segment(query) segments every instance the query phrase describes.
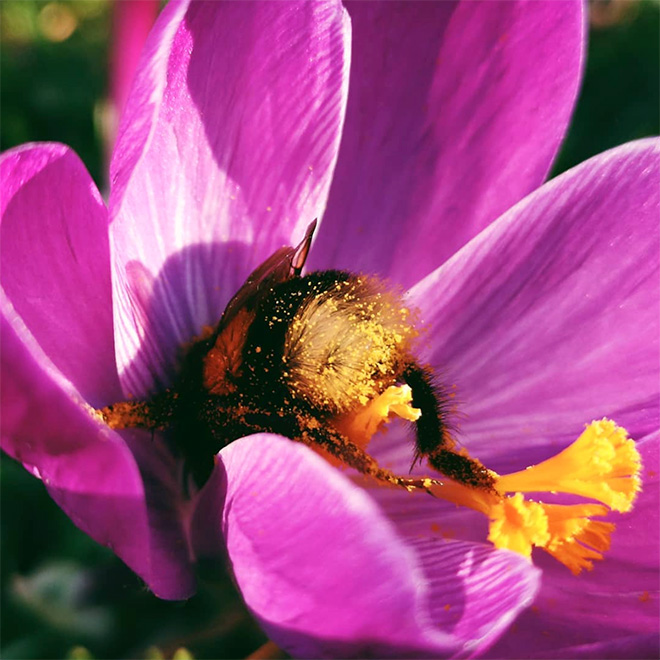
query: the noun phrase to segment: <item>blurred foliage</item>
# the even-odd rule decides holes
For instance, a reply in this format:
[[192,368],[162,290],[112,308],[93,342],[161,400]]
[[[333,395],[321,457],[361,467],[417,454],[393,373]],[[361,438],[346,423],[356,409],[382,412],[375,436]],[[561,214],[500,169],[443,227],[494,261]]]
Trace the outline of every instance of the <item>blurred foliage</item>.
[[594,3],[599,19],[590,31],[584,80],[570,129],[552,174],[566,170],[594,155],[628,141],[660,134],[660,5],[657,1],[633,2],[629,0],[598,1]]
[[0,78],[2,85],[0,120],[0,149],[4,150],[23,142],[53,140],[68,144],[79,154],[98,183],[102,180],[102,145],[95,121],[103,104],[106,87],[107,57],[111,3],[106,0],[74,0],[67,2],[49,2],[33,0],[10,0],[0,3]]
[[75,527],[48,495],[42,485],[14,461],[3,455],[1,463],[2,514],[0,520],[2,537],[0,610],[2,614],[0,634],[0,655],[4,660],[26,658],[178,658],[229,658],[244,657],[267,641],[246,610],[223,566],[202,564],[199,569],[200,589],[195,597],[185,602],[168,602],[157,599],[145,589],[141,582],[111,551],[98,545]]
[[[2,580],[0,653],[4,659],[33,658],[206,658],[245,657],[266,641],[246,610],[226,572],[219,566],[200,566],[201,589],[195,597],[185,603],[162,602],[149,593],[140,582],[109,550],[102,548],[77,529],[48,496],[42,484],[5,455],[0,462],[2,556],[0,564]],[[3,150],[27,141],[54,140],[70,144],[81,157],[98,183],[103,181],[103,151],[99,122],[105,95],[111,3],[106,0],[72,0],[65,2],[6,0],[0,4],[0,74],[2,85],[0,116],[0,145]],[[614,0],[599,4],[591,32],[584,84],[572,126],[553,173],[558,173],[599,152],[632,139],[659,133],[660,81],[660,7],[655,0],[633,3]]]

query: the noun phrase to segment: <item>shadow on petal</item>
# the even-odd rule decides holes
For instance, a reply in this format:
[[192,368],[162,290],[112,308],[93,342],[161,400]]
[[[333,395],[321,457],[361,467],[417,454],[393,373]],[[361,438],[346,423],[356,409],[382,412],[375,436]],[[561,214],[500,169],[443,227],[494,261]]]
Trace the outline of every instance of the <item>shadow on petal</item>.
[[157,275],[153,275],[145,265],[135,260],[129,262],[116,273],[116,288],[121,288],[120,307],[116,312],[118,358],[123,389],[134,397],[145,396],[164,389],[172,383],[185,346],[201,333],[205,325],[216,326],[228,302],[240,287],[251,270],[248,246],[235,242],[223,243],[203,243],[189,246],[171,255]]

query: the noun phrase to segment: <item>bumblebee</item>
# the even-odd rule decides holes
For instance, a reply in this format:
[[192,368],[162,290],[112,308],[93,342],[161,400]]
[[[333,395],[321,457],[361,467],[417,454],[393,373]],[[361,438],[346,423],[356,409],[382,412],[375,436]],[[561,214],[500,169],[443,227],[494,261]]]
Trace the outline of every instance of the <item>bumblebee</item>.
[[261,432],[275,433],[323,450],[345,464],[380,481],[409,489],[428,489],[437,480],[400,476],[380,467],[364,448],[343,433],[337,421],[368,404],[392,385],[407,384],[412,392],[412,403],[421,413],[416,421],[416,443],[413,462],[425,459],[431,467],[449,478],[476,488],[492,489],[493,477],[479,462],[457,452],[447,428],[447,399],[442,388],[435,383],[431,370],[418,364],[412,350],[417,332],[402,298],[377,278],[336,270],[317,271],[301,276],[316,224],[315,220],[298,246],[281,248],[253,272],[228,305],[218,324],[189,347],[175,383],[167,390],[146,401],[126,401],[107,406],[99,412],[112,428],[138,427],[168,431],[198,486],[205,482],[213,467],[213,457],[221,448],[240,437]]

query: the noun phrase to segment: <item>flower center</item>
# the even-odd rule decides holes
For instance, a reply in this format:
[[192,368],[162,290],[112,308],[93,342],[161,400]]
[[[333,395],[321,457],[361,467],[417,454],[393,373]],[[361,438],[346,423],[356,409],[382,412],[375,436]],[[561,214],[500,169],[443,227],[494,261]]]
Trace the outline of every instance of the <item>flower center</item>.
[[[619,512],[629,512],[641,487],[640,473],[641,461],[637,449],[625,430],[607,418],[589,424],[577,440],[561,452],[547,460],[521,471],[501,476],[491,472],[495,478],[495,491],[474,488],[449,480],[433,485],[429,489],[434,496],[482,512],[490,521],[488,540],[498,548],[512,550],[530,559],[533,547],[542,548],[577,575],[584,569],[591,570],[594,560],[601,560],[610,545],[610,536],[615,528],[615,524],[591,519],[604,516],[611,510]],[[407,385],[391,387],[363,407],[334,421],[336,428],[362,447],[366,446],[373,434],[380,430],[396,416],[416,422],[422,413],[411,405],[411,391]],[[551,504],[527,499],[522,495],[527,492],[565,493],[595,500],[601,504],[586,503],[574,505]]]

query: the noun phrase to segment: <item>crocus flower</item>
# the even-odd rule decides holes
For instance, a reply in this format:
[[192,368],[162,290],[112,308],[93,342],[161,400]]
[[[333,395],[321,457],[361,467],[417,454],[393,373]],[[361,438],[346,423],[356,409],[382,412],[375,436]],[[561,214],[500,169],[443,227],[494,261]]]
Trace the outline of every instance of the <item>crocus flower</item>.
[[[177,599],[193,594],[195,558],[226,555],[245,601],[271,638],[293,654],[304,656],[468,656],[486,652],[537,594],[541,571],[521,555],[489,546],[484,516],[427,496],[383,489],[365,490],[303,445],[266,433],[240,439],[220,451],[213,475],[200,492],[186,496],[181,489],[181,464],[158,436],[139,430],[111,431],[91,410],[166,387],[176,370],[177,350],[218,318],[249,272],[283,244],[296,245],[310,219],[324,216],[310,266],[379,273],[402,285],[430,328],[425,357],[456,390],[461,419],[459,440],[501,475],[541,462],[570,444],[593,418],[611,417],[635,438],[644,462],[643,488],[633,513],[619,517],[607,558],[577,578],[549,556],[533,557],[544,576],[534,604],[489,652],[498,657],[600,657],[652,655],[657,650],[658,526],[658,141],[646,139],[603,154],[541,187],[567,124],[577,89],[582,53],[582,11],[578,2],[430,3],[195,3],[169,2],[150,36],[122,122],[111,169],[112,189],[107,210],[79,159],[63,145],[28,145],[5,154],[2,163],[3,448],[37,476],[77,526],[116,552],[159,597]],[[385,466],[407,471],[412,453],[403,429],[393,427],[369,447]]]

